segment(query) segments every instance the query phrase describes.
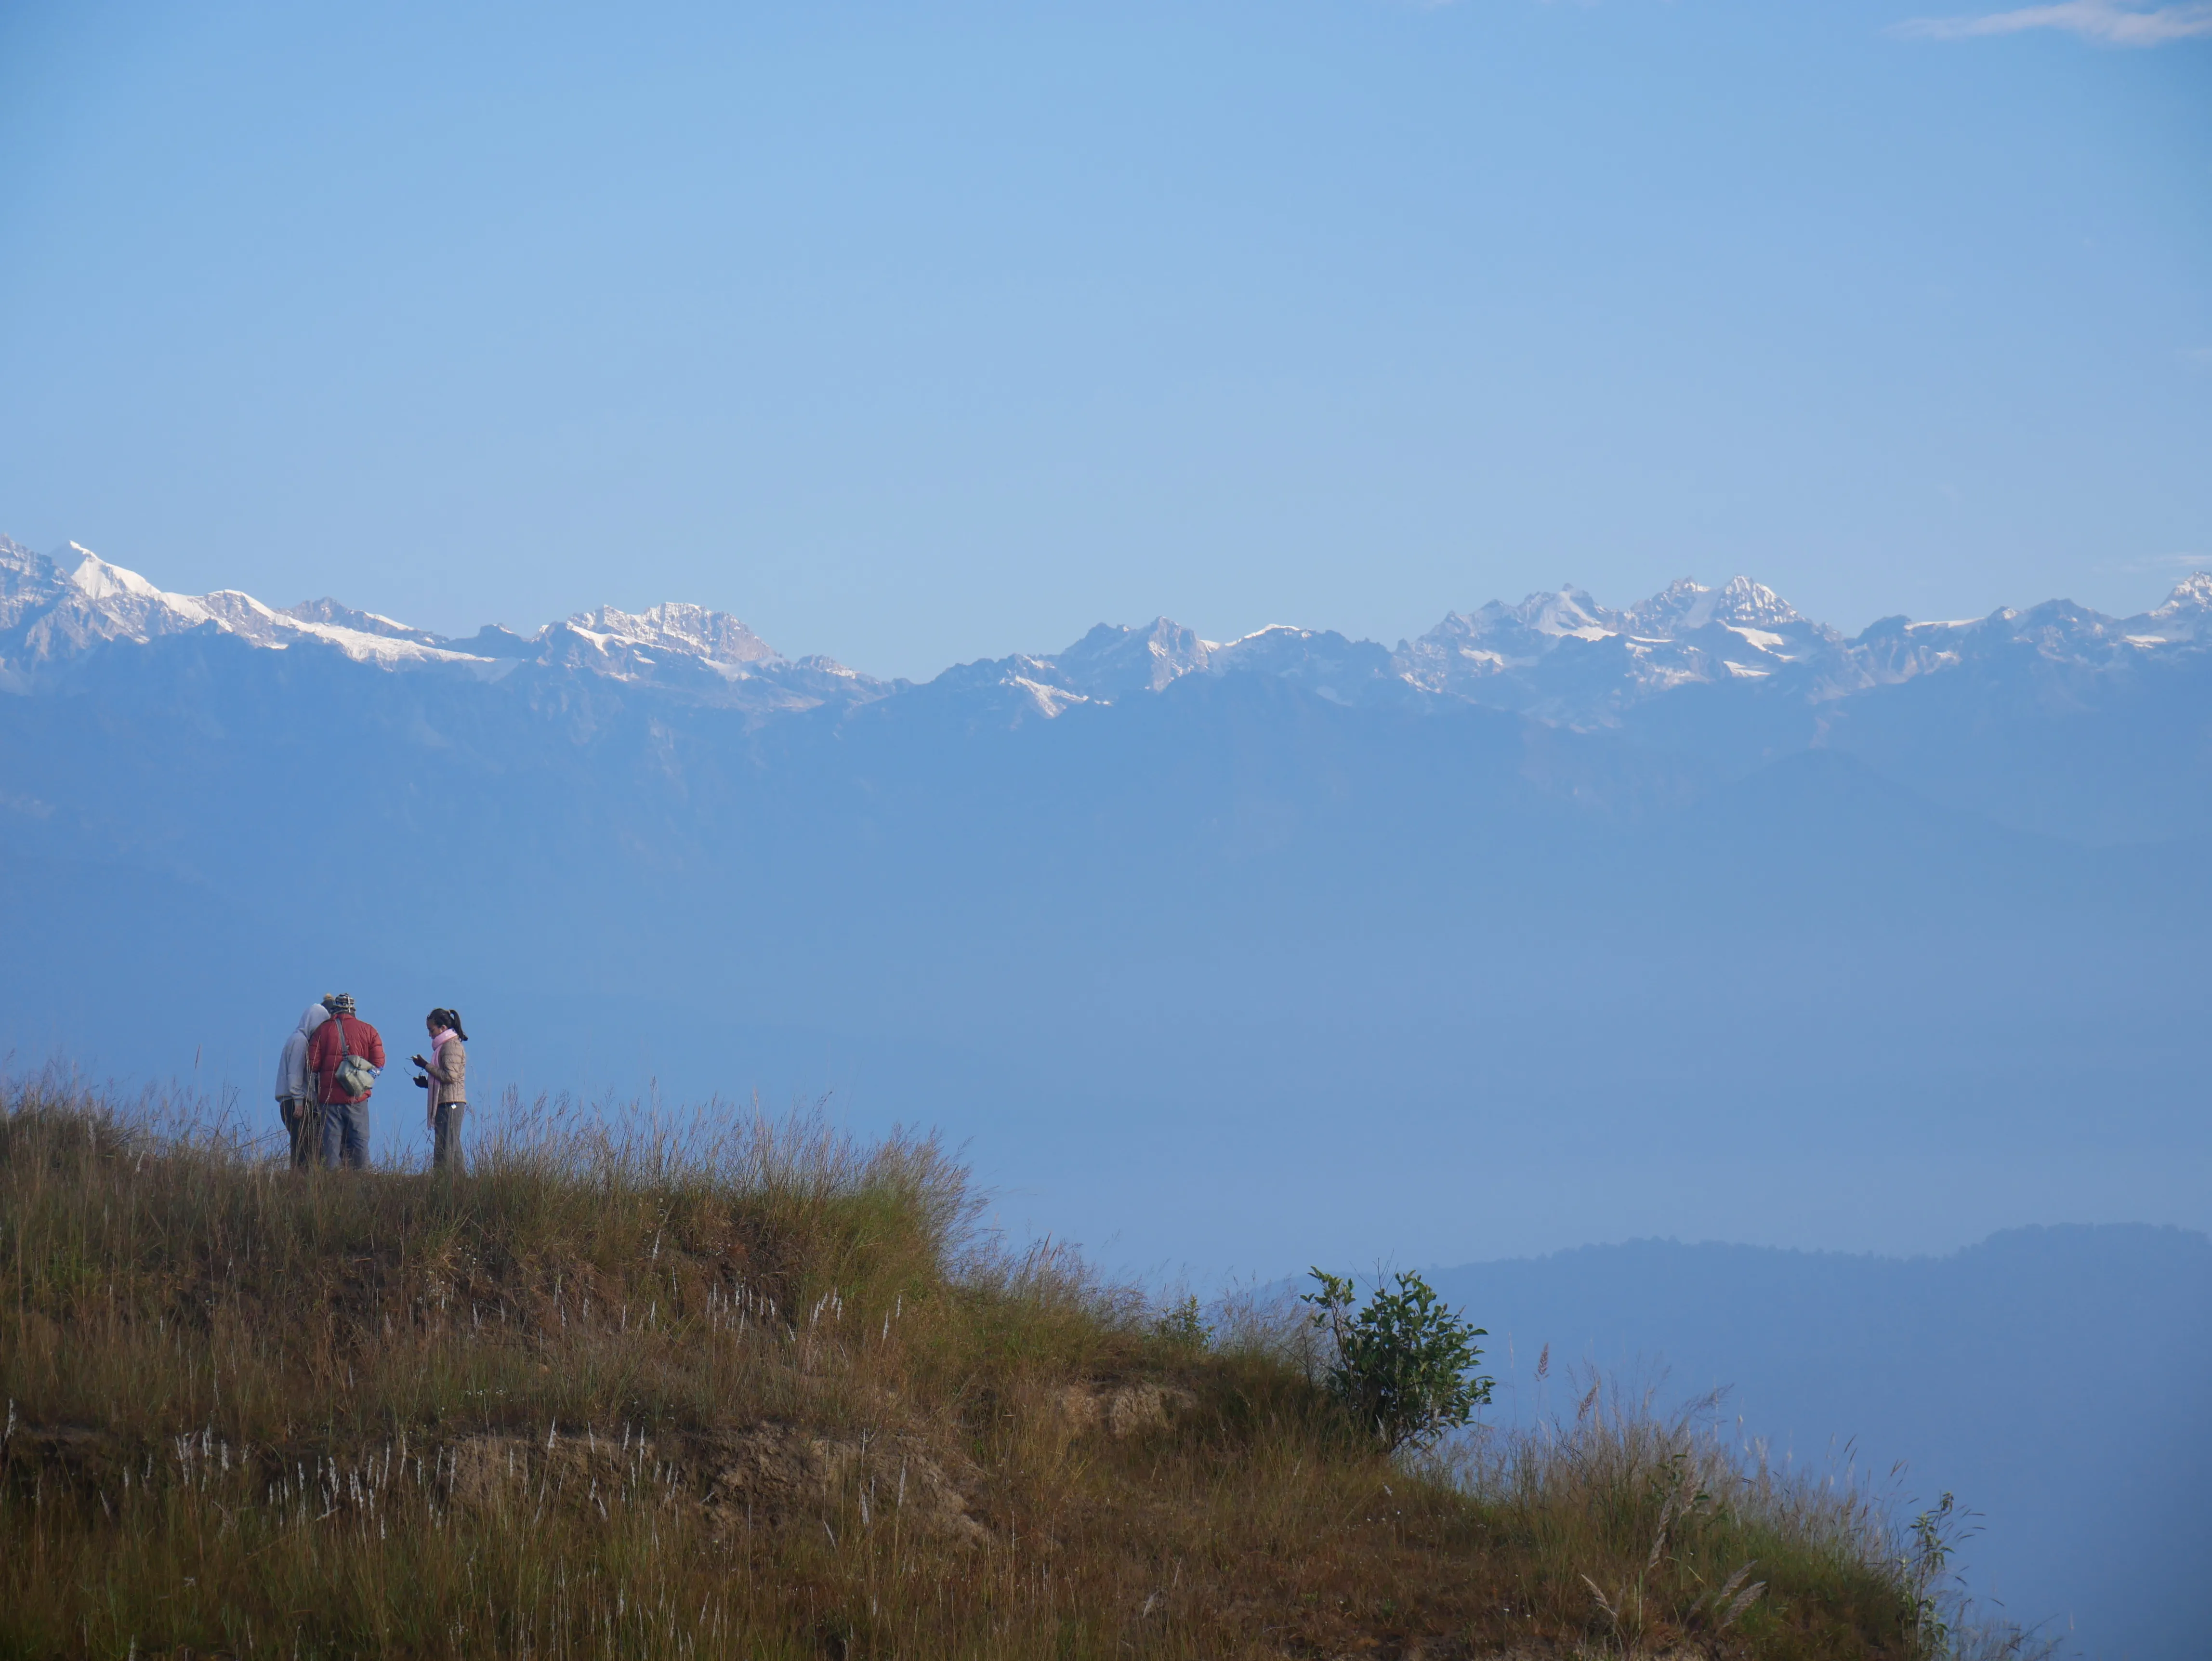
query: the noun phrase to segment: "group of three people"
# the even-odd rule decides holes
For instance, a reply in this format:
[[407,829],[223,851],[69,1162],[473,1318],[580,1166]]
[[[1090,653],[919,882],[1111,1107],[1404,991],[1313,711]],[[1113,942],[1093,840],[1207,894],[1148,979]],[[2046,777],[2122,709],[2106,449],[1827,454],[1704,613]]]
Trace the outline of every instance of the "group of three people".
[[[292,1164],[304,1169],[319,1160],[328,1168],[363,1168],[368,1164],[369,1100],[375,1074],[386,1062],[383,1042],[376,1028],[358,1018],[351,994],[327,995],[307,1009],[283,1050],[275,1086],[280,1116],[290,1141]],[[429,1054],[410,1057],[420,1072],[414,1081],[426,1091],[426,1124],[433,1138],[434,1165],[459,1166],[462,1117],[465,1108],[465,1035],[458,1011],[441,1007],[426,1016]]]

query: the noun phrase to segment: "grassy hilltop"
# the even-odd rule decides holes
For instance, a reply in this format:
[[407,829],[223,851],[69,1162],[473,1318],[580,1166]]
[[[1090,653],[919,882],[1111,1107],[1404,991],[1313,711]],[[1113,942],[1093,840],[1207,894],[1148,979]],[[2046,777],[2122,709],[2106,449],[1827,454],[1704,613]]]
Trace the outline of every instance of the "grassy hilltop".
[[1774,1658],[1922,1657],[1932,1649],[1898,1544],[1856,1500],[1773,1480],[1690,1431],[1594,1408],[1553,1437],[1478,1441],[1453,1462],[1389,1460],[1315,1386],[1296,1323],[1247,1312],[1210,1336],[1051,1252],[1009,1255],[977,1233],[963,1173],[927,1140],[860,1147],[803,1121],[654,1136],[534,1122],[489,1141],[469,1176],[299,1174],[217,1131],[149,1129],[95,1101],[33,1088],[12,1092],[0,1119],[0,1655],[937,1657],[1442,1657],[1644,1653]]

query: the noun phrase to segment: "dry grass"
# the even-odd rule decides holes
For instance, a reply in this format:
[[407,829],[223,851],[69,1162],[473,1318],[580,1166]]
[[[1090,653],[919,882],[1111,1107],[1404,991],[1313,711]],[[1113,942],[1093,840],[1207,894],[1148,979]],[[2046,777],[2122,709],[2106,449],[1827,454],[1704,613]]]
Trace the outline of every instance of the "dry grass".
[[1555,1436],[1482,1445],[1422,1469],[1382,1458],[1350,1433],[1309,1382],[1291,1329],[1247,1318],[1208,1348],[1177,1341],[1140,1296],[1099,1285],[1057,1253],[1006,1254],[978,1233],[963,1173],[927,1138],[859,1147],[815,1122],[742,1116],[627,1131],[515,1112],[465,1175],[295,1173],[240,1137],[34,1086],[13,1089],[0,1116],[0,1391],[9,1415],[0,1463],[0,1656],[168,1654],[1111,1658],[1668,1653],[1797,1658],[1914,1657],[1913,1603],[1887,1532],[1857,1500],[1782,1483],[1684,1427],[1599,1407]]

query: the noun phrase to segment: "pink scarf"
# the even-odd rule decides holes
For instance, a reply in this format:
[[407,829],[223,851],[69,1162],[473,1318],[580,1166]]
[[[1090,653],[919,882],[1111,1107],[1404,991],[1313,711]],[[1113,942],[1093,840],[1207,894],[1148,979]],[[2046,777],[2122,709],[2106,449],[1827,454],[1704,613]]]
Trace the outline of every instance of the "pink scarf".
[[[434,1133],[435,1129],[435,1106],[441,1086],[436,1078],[432,1076],[432,1087],[426,1094],[426,1124]],[[440,1062],[440,1051],[444,1043],[458,1037],[453,1028],[444,1028],[432,1033],[430,1042],[431,1061],[434,1063]]]

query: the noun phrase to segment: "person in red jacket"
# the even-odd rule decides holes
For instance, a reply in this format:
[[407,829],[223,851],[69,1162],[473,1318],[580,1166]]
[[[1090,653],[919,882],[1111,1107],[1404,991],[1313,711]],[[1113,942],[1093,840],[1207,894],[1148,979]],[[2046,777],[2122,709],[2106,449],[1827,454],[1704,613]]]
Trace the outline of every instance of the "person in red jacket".
[[322,1153],[325,1166],[365,1168],[368,1161],[368,1099],[374,1086],[352,1093],[338,1075],[348,1057],[359,1058],[380,1071],[386,1060],[380,1036],[374,1026],[356,1018],[352,995],[339,993],[326,1001],[331,1018],[316,1028],[309,1041],[308,1062],[315,1075],[321,1107]]

